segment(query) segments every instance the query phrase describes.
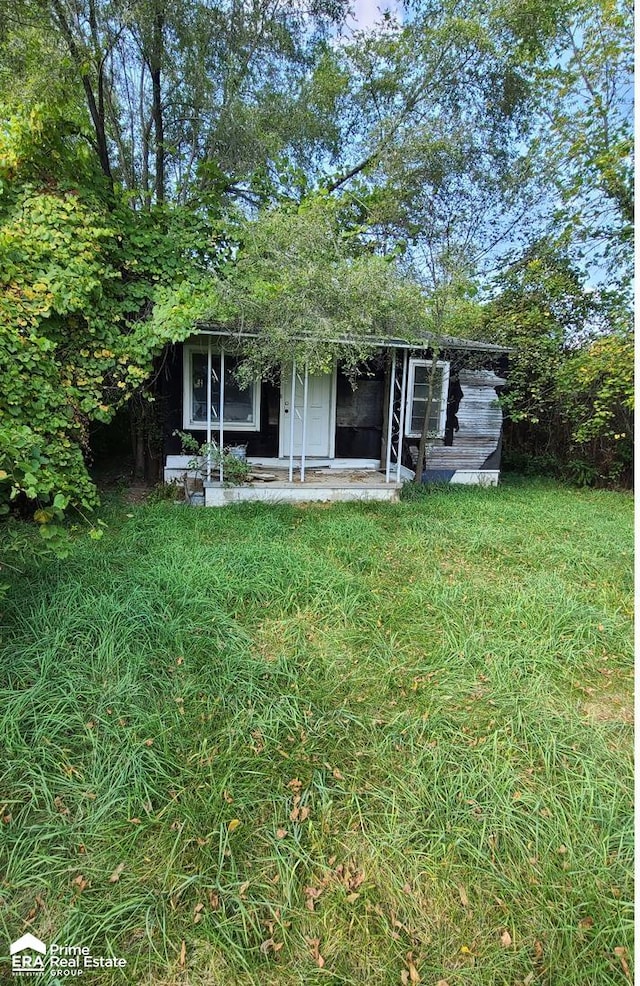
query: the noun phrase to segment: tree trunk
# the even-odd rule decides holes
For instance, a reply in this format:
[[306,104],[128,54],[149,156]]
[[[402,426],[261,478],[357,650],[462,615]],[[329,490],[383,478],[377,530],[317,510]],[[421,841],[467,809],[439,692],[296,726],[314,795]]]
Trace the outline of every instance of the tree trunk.
[[156,10],[153,23],[152,49],[150,64],[150,70],[152,82],[152,98],[155,144],[155,188],[156,200],[158,204],[164,203],[165,185],[164,165],[165,161],[164,134],[161,82],[161,73],[164,45],[163,33],[164,29],[164,14],[161,4]]

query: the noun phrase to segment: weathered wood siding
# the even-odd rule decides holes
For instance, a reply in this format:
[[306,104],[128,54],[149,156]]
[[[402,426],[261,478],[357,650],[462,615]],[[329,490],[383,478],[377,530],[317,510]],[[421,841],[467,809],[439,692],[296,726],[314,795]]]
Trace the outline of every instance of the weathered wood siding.
[[[462,393],[457,411],[457,431],[454,427],[450,439],[453,444],[445,445],[443,439],[430,442],[426,459],[427,471],[454,471],[499,470],[502,427],[502,411],[497,400],[497,388],[505,385],[506,380],[498,376],[491,370],[459,370],[459,382]],[[414,465],[417,457],[417,441],[412,439],[411,452]]]

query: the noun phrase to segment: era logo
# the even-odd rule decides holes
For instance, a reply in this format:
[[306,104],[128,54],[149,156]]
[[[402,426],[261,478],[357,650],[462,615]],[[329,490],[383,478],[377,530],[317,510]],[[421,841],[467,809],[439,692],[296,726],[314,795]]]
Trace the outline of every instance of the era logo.
[[[43,942],[30,933],[27,933],[10,945],[10,951],[12,966],[12,972],[16,974],[37,974],[44,972],[44,959],[47,949]],[[27,952],[36,954],[23,954]]]

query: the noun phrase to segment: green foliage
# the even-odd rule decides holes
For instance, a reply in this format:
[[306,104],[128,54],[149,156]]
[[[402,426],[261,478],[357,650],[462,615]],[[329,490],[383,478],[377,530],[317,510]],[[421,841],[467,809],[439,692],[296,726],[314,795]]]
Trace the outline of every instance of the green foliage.
[[[61,496],[70,505],[92,508],[96,502],[95,490],[85,468],[91,422],[108,422],[122,405],[146,383],[154,358],[167,339],[150,331],[147,318],[157,288],[182,282],[188,274],[195,278],[218,255],[218,232],[189,211],[169,208],[137,215],[123,202],[106,197],[103,179],[88,166],[85,151],[56,127],[56,121],[34,112],[12,117],[0,138],[0,323],[3,329],[0,338],[0,466],[3,476],[0,493],[2,507],[28,500],[34,509],[50,507]],[[57,181],[50,170],[55,156],[60,167]],[[77,164],[78,185],[72,187],[71,176]],[[44,157],[39,145],[46,132],[44,145],[50,157]]]
[[499,278],[500,294],[485,308],[486,332],[512,346],[507,387],[501,401],[509,420],[508,435],[516,458],[526,453],[539,470],[543,464],[557,474],[583,484],[630,481],[633,423],[633,336],[630,330],[615,324],[616,306],[595,292],[585,290],[582,276],[561,252],[541,248]]
[[160,503],[180,501],[184,499],[184,490],[182,485],[179,480],[171,480],[169,483],[161,482],[155,485],[146,498],[146,502],[151,505]]
[[246,482],[251,472],[251,466],[247,461],[234,454],[231,447],[225,447],[221,449],[217,442],[213,441],[200,443],[195,437],[187,433],[177,431],[173,433],[180,438],[182,453],[194,455],[187,465],[188,470],[195,471],[203,480],[210,471],[214,479],[222,466],[223,484],[231,487]]

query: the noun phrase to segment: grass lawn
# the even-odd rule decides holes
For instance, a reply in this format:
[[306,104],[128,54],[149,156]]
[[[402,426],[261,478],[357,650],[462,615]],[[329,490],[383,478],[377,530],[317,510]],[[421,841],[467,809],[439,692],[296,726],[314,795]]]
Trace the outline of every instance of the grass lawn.
[[48,942],[91,946],[93,953],[126,957],[125,972],[87,972],[91,983],[242,984],[296,986],[417,983],[452,986],[625,984],[631,975],[632,501],[630,495],[513,482],[497,489],[456,489],[397,504],[341,504],[303,508],[252,505],[201,511],[169,504],[105,507],[108,530],[101,542],[79,541],[68,559],[25,562],[2,603],[3,654],[0,666],[0,851],[1,955],[27,929]]

